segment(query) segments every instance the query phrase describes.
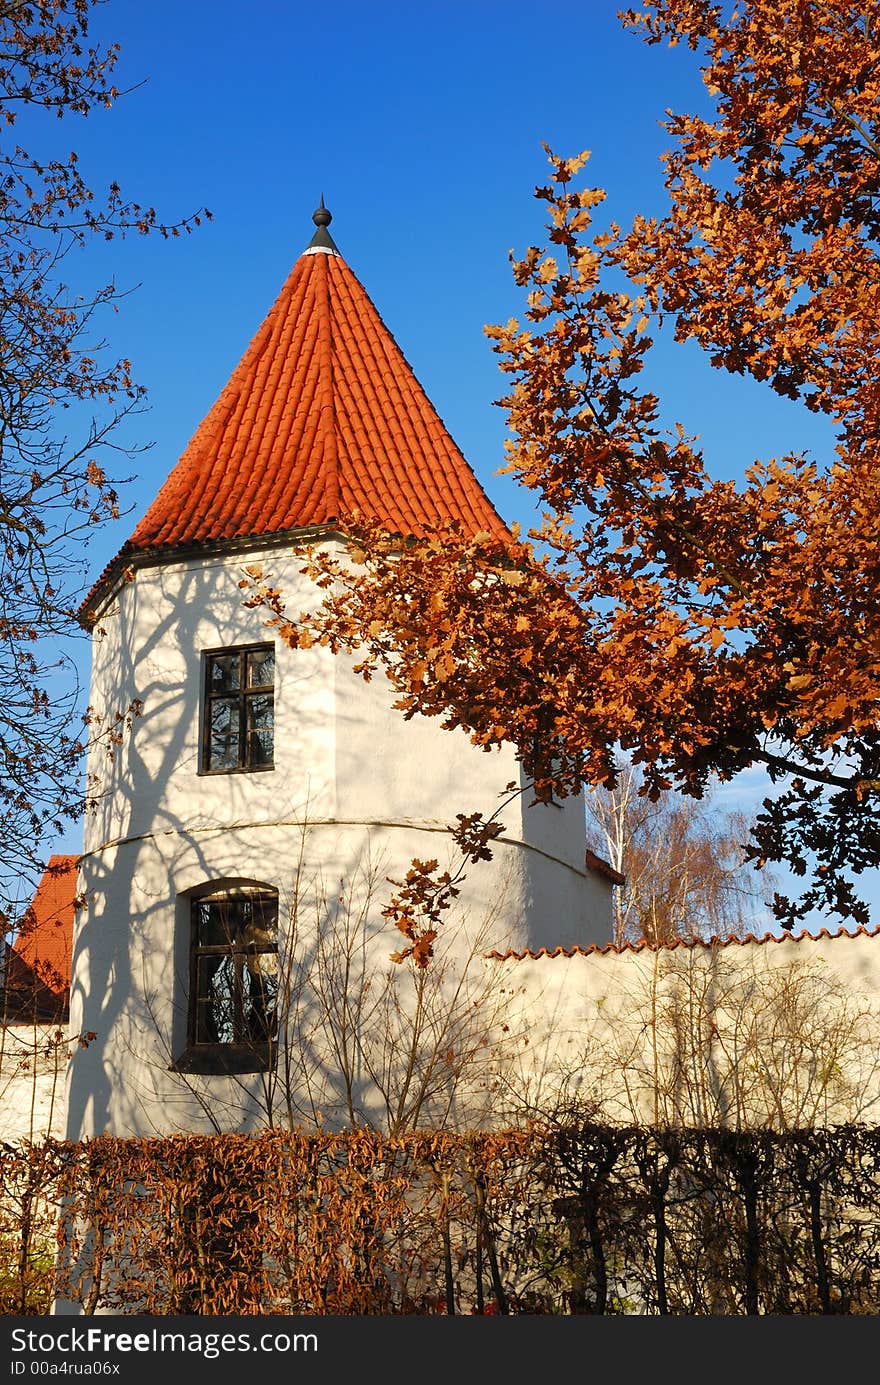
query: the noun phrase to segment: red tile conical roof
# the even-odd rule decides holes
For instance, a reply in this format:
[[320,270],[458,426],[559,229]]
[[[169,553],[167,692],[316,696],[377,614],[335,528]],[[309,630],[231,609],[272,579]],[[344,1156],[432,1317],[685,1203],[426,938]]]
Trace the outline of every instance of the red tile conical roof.
[[360,282],[339,254],[322,221],[311,246],[300,257],[228,383],[121,552],[92,592],[93,597],[123,558],[194,545],[283,533],[311,526],[332,526],[359,517],[378,522],[392,533],[417,536],[438,522],[457,521],[471,534],[486,531],[502,539],[508,532],[452,439]]

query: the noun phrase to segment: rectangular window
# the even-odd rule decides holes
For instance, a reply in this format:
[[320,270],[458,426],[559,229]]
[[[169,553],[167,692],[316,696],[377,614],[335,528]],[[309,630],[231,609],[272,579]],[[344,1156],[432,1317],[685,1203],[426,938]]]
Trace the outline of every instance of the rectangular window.
[[275,892],[243,890],[200,895],[191,904],[191,953],[189,1010],[189,1049],[179,1065],[191,1071],[255,1071],[270,1067],[277,1030],[278,955],[277,948],[278,901]]
[[210,652],[205,655],[205,682],[203,724],[202,772],[226,772],[270,769],[274,767],[274,690],[275,654],[273,644],[262,644]]

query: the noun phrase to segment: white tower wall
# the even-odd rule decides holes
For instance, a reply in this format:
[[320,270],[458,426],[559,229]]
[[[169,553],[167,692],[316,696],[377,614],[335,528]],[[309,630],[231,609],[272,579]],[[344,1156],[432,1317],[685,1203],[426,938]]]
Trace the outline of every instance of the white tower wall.
[[[212,1128],[212,1119],[246,1129],[261,1123],[267,1074],[187,1080],[169,1068],[185,1043],[190,891],[218,882],[248,881],[277,889],[288,951],[308,950],[307,934],[345,900],[367,911],[363,938],[380,965],[402,941],[380,912],[393,889],[385,877],[401,878],[414,857],[459,864],[446,828],[461,813],[496,811],[507,783],[521,778],[512,747],[483,754],[460,732],[443,731],[435,719],[403,719],[383,678],[365,684],[348,661],[321,648],[292,651],[276,639],[274,770],[199,774],[202,651],[271,640],[263,611],[246,609],[239,586],[243,563],[261,562],[283,591],[291,614],[316,602],[293,549],[272,548],[139,566],[103,609],[95,630],[91,703],[101,726],[135,701],[142,707],[111,756],[97,745],[87,766],[96,802],[86,821],[80,883],[89,900],[76,919],[71,1007],[71,1031],[95,1033],[71,1063],[67,1136],[74,1139],[106,1131],[123,1136]],[[610,936],[610,884],[586,869],[583,802],[534,807],[527,792],[500,813],[505,829],[491,860],[469,868],[449,924],[461,929],[462,948],[539,948],[607,942]]]

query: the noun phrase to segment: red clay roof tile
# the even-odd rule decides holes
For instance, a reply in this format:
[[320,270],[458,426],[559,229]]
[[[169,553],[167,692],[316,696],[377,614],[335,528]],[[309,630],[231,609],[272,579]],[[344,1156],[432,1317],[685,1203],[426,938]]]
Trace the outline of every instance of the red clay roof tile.
[[311,249],[299,257],[279,295],[228,382],[127,543],[92,592],[92,598],[121,561],[191,545],[282,533],[312,526],[341,525],[358,516],[381,523],[389,532],[417,536],[438,522],[457,521],[470,534],[486,531],[502,539],[508,532],[359,281],[339,254]]
[[588,847],[585,854],[585,860],[587,868],[606,877],[612,884],[621,885],[626,884],[626,877],[615,869],[608,861],[598,855]]

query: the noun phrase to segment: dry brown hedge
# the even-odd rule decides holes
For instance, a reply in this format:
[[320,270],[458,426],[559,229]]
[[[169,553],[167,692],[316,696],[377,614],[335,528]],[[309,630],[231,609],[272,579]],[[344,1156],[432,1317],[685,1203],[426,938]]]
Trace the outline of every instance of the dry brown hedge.
[[370,1131],[171,1137],[146,1140],[99,1139],[1,1149],[0,1247],[6,1269],[0,1282],[0,1305],[4,1314],[48,1313],[54,1294],[77,1302],[85,1313],[209,1314],[598,1313],[872,1313],[880,1312],[880,1128],[855,1126],[791,1132],[617,1128],[573,1120],[564,1124],[493,1133],[416,1132],[390,1141]]

